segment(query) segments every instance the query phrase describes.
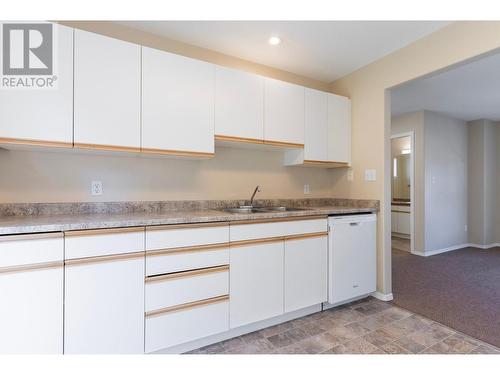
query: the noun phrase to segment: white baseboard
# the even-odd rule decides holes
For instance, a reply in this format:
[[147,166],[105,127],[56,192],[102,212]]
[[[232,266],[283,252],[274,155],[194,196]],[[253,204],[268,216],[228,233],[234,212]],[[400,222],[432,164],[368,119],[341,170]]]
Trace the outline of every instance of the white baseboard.
[[386,293],[386,294],[376,291],[371,294],[373,297],[382,301],[387,302],[393,300],[393,294],[391,293]]
[[494,243],[486,245],[482,245],[469,243],[464,243],[466,244],[462,244],[449,247],[430,251],[423,252],[419,251],[414,251],[412,254],[426,257],[435,255],[451,251],[462,249],[468,247],[473,247],[483,249],[487,249],[495,247],[500,247],[500,243]]

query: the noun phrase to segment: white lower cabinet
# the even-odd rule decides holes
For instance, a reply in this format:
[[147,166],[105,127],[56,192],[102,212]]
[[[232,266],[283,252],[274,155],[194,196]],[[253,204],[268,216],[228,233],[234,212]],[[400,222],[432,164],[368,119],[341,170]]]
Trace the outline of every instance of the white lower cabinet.
[[283,314],[283,285],[284,241],[256,243],[231,247],[230,262],[230,294],[231,298],[230,309],[230,328],[241,326],[263,320]]
[[63,354],[63,239],[61,235],[50,239],[45,235],[17,235],[0,237],[0,354]]
[[317,237],[291,240],[285,240],[284,269],[284,311],[289,312],[327,301],[327,282],[328,260],[328,239],[326,234]]
[[144,352],[144,291],[145,263],[144,256],[125,254],[129,257],[104,259],[92,258],[67,262],[65,269],[65,313],[64,332],[65,354],[138,354]]

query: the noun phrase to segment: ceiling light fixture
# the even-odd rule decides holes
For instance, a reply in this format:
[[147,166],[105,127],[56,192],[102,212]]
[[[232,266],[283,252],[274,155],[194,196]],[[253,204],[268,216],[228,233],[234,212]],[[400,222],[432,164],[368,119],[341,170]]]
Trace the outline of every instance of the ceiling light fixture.
[[272,45],[279,45],[281,43],[281,39],[277,36],[271,36],[268,41],[269,44]]

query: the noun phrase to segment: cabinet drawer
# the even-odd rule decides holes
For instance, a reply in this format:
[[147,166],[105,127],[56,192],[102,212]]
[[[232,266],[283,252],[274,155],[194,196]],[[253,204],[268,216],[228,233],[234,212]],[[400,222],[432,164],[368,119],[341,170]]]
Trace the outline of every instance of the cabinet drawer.
[[228,294],[229,292],[229,265],[211,268],[191,271],[146,278],[146,282],[145,311],[151,311],[158,310],[163,308],[175,306]]
[[149,227],[146,228],[146,250],[168,249],[173,248],[194,246],[224,243],[229,242],[229,227],[227,223],[210,223],[208,224],[165,225],[167,226]]
[[63,237],[62,233],[49,233],[45,234],[0,236],[0,267],[14,267],[19,266],[53,262],[62,262],[63,258]]
[[203,268],[211,267],[229,264],[229,244],[217,244],[215,245],[204,245],[184,248],[170,249],[155,251],[150,251],[146,253],[146,275],[149,276]]
[[313,217],[306,219],[291,219],[252,223],[252,222],[245,223],[231,224],[230,229],[230,241],[240,241],[265,238],[291,236],[310,233],[325,232],[327,231],[327,219],[320,217]]
[[88,230],[81,231],[65,232],[65,259],[72,259],[128,253],[144,251],[144,227],[135,227],[133,228],[123,228]]
[[223,332],[229,329],[229,297],[228,295],[202,301],[184,306],[176,310],[157,313],[156,315],[146,315],[145,330],[146,352],[151,352]]

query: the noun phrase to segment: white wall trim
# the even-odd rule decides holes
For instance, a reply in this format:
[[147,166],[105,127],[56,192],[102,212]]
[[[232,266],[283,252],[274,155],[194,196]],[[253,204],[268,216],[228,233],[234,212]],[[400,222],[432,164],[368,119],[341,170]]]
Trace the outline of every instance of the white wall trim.
[[386,294],[376,291],[371,294],[373,297],[382,301],[387,302],[393,300],[393,298],[394,298],[392,293],[386,293]]
[[500,247],[500,243],[493,243],[485,245],[476,244],[468,243],[464,243],[466,244],[462,244],[449,247],[430,251],[423,252],[421,251],[415,251],[414,253],[415,255],[427,257],[447,252],[461,249],[469,247],[477,248],[482,249],[489,249],[495,247]]

